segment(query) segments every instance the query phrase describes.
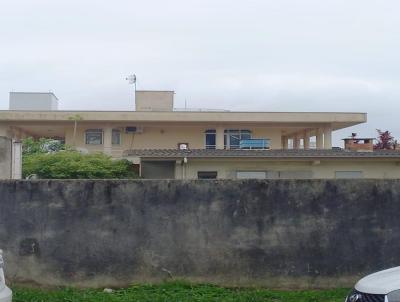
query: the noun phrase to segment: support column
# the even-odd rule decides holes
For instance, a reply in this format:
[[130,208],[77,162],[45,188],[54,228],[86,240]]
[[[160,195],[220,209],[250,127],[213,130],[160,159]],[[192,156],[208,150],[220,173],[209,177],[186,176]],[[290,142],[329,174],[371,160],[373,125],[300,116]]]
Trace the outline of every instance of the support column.
[[318,128],[317,130],[316,128],[316,148],[319,149],[323,149],[324,146],[323,141],[323,133],[322,129]]
[[300,149],[300,137],[296,134],[293,139],[293,149]]
[[183,163],[182,159],[178,159],[177,161],[176,159],[175,168],[175,179],[183,179]]
[[288,138],[287,136],[283,136],[281,137],[282,143],[282,149],[287,150],[288,148]]
[[103,131],[103,152],[108,155],[112,155],[112,127],[105,127]]
[[12,145],[12,179],[21,179],[22,177],[22,142],[13,140]]
[[329,127],[324,129],[324,149],[332,149],[332,129]]
[[224,149],[224,128],[222,127],[218,127],[216,130],[216,149]]
[[304,130],[304,149],[310,149],[310,133],[307,129],[305,132]]

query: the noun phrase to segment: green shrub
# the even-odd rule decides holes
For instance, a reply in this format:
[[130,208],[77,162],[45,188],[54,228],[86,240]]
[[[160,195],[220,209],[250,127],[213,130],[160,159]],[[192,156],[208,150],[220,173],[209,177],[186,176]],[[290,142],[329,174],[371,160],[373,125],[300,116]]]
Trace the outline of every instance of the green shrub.
[[22,147],[23,155],[29,155],[33,154],[42,153],[56,152],[67,149],[65,145],[59,140],[45,138],[41,138],[37,140],[31,137],[24,139],[23,142]]
[[50,153],[37,153],[25,154],[23,157],[23,177],[35,174],[42,179],[99,179],[122,178],[138,178],[137,174],[133,169],[132,163],[127,160],[113,160],[108,156],[101,153],[95,154],[81,154],[75,151],[61,151]]

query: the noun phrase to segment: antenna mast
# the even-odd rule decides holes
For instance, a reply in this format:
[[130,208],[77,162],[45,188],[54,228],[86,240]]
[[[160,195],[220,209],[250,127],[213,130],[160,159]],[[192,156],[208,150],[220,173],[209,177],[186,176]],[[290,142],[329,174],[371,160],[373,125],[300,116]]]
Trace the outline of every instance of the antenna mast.
[[134,105],[136,102],[136,80],[137,82],[136,75],[134,74],[130,75],[125,79],[127,80],[129,85],[134,85]]

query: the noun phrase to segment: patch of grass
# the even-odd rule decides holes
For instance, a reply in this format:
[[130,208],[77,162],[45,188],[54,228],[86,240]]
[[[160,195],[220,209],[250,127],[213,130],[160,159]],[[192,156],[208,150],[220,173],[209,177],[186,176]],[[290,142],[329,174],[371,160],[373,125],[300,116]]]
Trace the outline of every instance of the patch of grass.
[[226,288],[210,285],[197,285],[181,282],[172,282],[159,285],[135,285],[129,288],[114,290],[113,293],[105,293],[101,290],[86,289],[82,290],[78,289],[64,288],[49,290],[13,287],[14,297],[13,302],[42,302],[46,301],[57,302],[129,302],[135,301],[140,302],[167,302],[212,301],[225,302],[229,301],[274,302],[343,302],[348,290],[346,289],[327,290],[291,291],[241,288]]

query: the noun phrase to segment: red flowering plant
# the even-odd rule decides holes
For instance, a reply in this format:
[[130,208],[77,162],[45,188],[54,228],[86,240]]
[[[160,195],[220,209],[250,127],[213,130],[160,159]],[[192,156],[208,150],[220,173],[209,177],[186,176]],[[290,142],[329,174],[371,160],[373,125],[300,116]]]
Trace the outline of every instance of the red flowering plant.
[[377,129],[378,135],[377,139],[377,143],[374,145],[374,149],[377,150],[388,150],[395,149],[396,147],[397,141],[394,140],[394,138],[388,130],[384,131],[382,131],[379,129]]

